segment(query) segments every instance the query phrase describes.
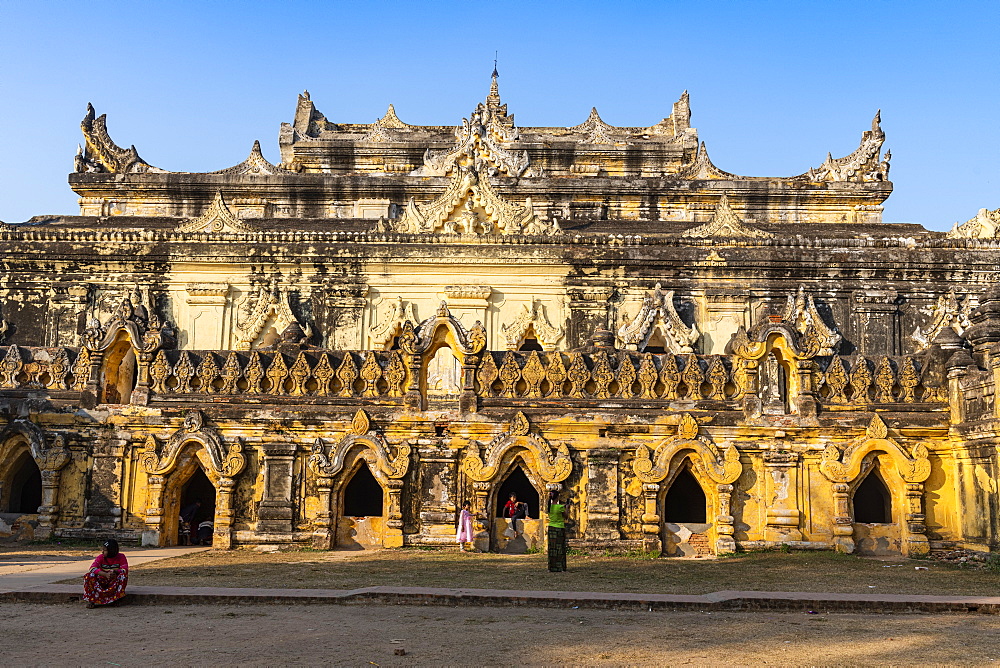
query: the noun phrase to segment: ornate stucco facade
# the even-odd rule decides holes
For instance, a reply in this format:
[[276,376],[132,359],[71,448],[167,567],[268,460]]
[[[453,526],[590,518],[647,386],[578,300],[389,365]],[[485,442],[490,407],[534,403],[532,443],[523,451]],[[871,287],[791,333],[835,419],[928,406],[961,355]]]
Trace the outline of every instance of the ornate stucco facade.
[[[480,524],[479,547],[502,550],[504,521],[494,519],[507,491],[518,490],[535,510],[547,489],[568,490],[574,542],[686,555],[776,544],[875,553],[923,554],[936,545],[997,546],[996,376],[1000,371],[999,212],[986,210],[948,234],[881,221],[881,205],[892,189],[878,114],[855,152],[791,177],[743,177],[715,168],[691,123],[686,91],[665,119],[647,127],[611,127],[595,111],[574,128],[519,127],[501,100],[494,77],[490,93],[459,126],[414,126],[399,120],[394,109],[370,125],[331,122],[302,94],[292,123],[280,127],[281,165],[269,163],[256,143],[245,162],[213,173],[166,173],[113,142],[102,117],[89,107],[70,185],[80,196],[80,216],[44,216],[0,229],[0,509],[37,523],[36,534],[114,534],[156,545],[176,542],[180,506],[199,494],[212,510],[216,544],[398,545],[452,543],[456,510],[467,498],[488,521]],[[542,540],[538,521],[527,522],[528,543]]]

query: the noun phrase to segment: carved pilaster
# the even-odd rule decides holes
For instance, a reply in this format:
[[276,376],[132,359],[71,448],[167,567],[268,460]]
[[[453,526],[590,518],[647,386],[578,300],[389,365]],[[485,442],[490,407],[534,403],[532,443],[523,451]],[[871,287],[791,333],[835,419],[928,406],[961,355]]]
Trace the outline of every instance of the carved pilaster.
[[315,527],[312,538],[312,546],[316,549],[328,550],[334,547],[335,538],[332,526],[331,500],[333,484],[333,477],[320,476],[316,479],[319,510],[315,517],[314,523]]
[[734,487],[729,484],[719,484],[717,487],[719,503],[719,511],[716,521],[716,530],[717,534],[716,545],[716,555],[736,552],[736,544],[733,536],[735,531],[734,518],[731,512],[731,498]]
[[919,556],[925,556],[929,554],[929,541],[926,535],[926,517],[923,511],[923,483],[915,483],[907,482],[906,487],[906,507],[905,524],[907,533],[906,538],[907,544],[905,549],[908,557]]
[[849,485],[845,483],[834,483],[833,488],[834,506],[835,506],[832,531],[834,544],[837,551],[849,554],[853,553],[856,548],[853,536],[853,522],[849,502]]
[[797,541],[803,539],[799,526],[801,514],[797,504],[798,466],[799,457],[797,453],[778,450],[766,450],[764,454],[765,475],[767,498],[773,499],[772,505],[766,509],[765,540],[778,542]]
[[609,301],[613,294],[613,289],[609,287],[577,287],[568,289],[570,318],[570,325],[567,343],[568,348],[580,346],[598,329],[607,328],[609,323],[610,305]]
[[607,541],[619,540],[621,536],[619,525],[620,521],[620,506],[618,496],[618,480],[619,454],[616,450],[595,449],[586,452],[586,524],[583,537],[588,540]]
[[217,491],[217,498],[214,529],[213,547],[220,549],[230,549],[233,544],[233,537],[232,522],[233,518],[232,501],[232,496],[236,481],[230,476],[222,476],[219,480]]
[[657,502],[660,490],[660,483],[643,483],[644,512],[641,518],[642,522],[644,550],[651,552],[658,553],[662,551],[661,525],[661,519],[657,512]]
[[291,532],[293,519],[292,496],[293,465],[296,448],[295,444],[283,443],[266,443],[262,445],[263,457],[264,494],[258,509],[257,531],[270,533],[279,532]]

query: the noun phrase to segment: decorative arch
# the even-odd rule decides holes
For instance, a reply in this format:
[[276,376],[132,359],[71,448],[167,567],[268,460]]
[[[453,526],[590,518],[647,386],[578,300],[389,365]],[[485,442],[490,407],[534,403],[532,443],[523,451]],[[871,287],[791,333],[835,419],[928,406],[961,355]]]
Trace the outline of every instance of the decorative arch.
[[139,458],[140,465],[147,475],[146,523],[154,544],[162,546],[172,542],[171,528],[176,526],[175,508],[169,507],[174,501],[175,492],[191,474],[194,466],[200,466],[217,489],[214,546],[230,547],[232,543],[232,521],[231,496],[235,483],[234,478],[245,468],[246,462],[241,439],[234,439],[227,449],[222,438],[215,429],[205,424],[203,414],[196,409],[188,412],[181,427],[169,436],[165,446],[161,447],[157,438],[152,434],[146,435]]
[[883,480],[893,495],[893,506],[904,510],[905,539],[904,552],[910,556],[927,554],[929,550],[923,507],[923,485],[931,473],[928,449],[923,443],[916,443],[909,450],[889,435],[887,425],[878,415],[874,415],[867,427],[865,433],[850,443],[842,453],[838,446],[831,444],[824,449],[820,469],[826,478],[832,482],[835,511],[833,531],[835,544],[839,551],[851,553],[856,549],[850,503],[851,494],[878,456],[885,455],[893,466],[882,469]]
[[636,475],[643,484],[645,511],[642,518],[646,544],[649,551],[661,551],[661,517],[659,511],[661,490],[666,489],[686,462],[690,462],[692,473],[705,491],[714,483],[717,494],[706,494],[717,516],[716,527],[716,552],[721,553],[735,551],[733,518],[730,513],[730,502],[734,483],[744,471],[738,449],[732,443],[722,452],[709,438],[699,436],[699,423],[690,413],[683,413],[679,419],[676,435],[665,439],[653,451],[646,444],[638,443],[632,467]]
[[531,306],[523,305],[520,313],[511,323],[501,326],[501,333],[506,341],[507,350],[517,350],[529,332],[533,332],[538,342],[545,351],[555,350],[558,343],[563,337],[564,331],[563,326],[555,327],[549,321],[545,310],[540,300],[532,300]]
[[329,448],[322,438],[317,438],[307,461],[308,468],[317,476],[321,510],[316,520],[317,528],[313,537],[314,546],[329,550],[335,542],[334,523],[340,515],[343,489],[362,461],[367,463],[371,471],[388,496],[386,530],[382,543],[388,547],[402,546],[402,515],[401,494],[404,483],[403,479],[409,471],[412,447],[407,442],[394,447],[381,435],[364,410],[359,409],[351,422],[348,433]]
[[474,375],[478,360],[478,355],[485,347],[487,342],[485,329],[478,320],[469,331],[450,312],[446,302],[442,301],[434,316],[427,318],[415,327],[408,319],[403,325],[398,339],[399,345],[407,360],[409,382],[404,398],[406,407],[423,410],[427,393],[427,367],[436,352],[443,346],[448,346],[462,367],[462,387],[460,401],[460,410],[474,412],[478,409],[474,389]]
[[564,442],[553,446],[540,434],[531,433],[532,425],[522,412],[517,412],[507,429],[496,435],[485,447],[476,441],[471,441],[462,463],[462,471],[473,483],[475,512],[486,517],[494,515],[495,496],[500,484],[519,462],[523,462],[525,474],[538,492],[540,501],[544,499],[547,491],[559,490],[572,471],[572,460],[568,446]]
[[308,338],[311,334],[311,328],[307,325],[302,327],[291,308],[291,294],[287,288],[281,288],[278,283],[278,278],[274,277],[270,285],[259,286],[255,294],[249,297],[241,309],[242,316],[237,323],[235,349],[245,351],[250,350],[263,332],[268,323],[273,322],[275,330],[279,335],[292,325],[298,325]]
[[40,471],[42,479],[42,498],[38,516],[39,526],[36,532],[36,537],[43,538],[49,536],[57,524],[59,511],[58,498],[62,469],[71,461],[71,454],[66,444],[66,437],[60,433],[53,434],[51,445],[47,441],[44,431],[30,420],[24,419],[16,419],[7,424],[0,432],[0,485],[6,486],[6,481],[13,472],[9,470],[18,459],[20,452],[26,451],[32,458]]

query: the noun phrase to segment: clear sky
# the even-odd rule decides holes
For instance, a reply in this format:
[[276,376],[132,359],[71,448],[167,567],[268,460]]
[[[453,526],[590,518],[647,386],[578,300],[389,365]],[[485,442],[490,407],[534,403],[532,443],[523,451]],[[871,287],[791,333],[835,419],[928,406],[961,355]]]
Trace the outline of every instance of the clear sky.
[[108,116],[109,131],[119,145],[135,144],[145,161],[171,171],[211,171],[242,162],[256,138],[271,162],[278,162],[278,123],[292,119],[297,93],[307,88],[320,111],[333,121],[373,122],[391,101],[404,123],[457,125],[487,93],[494,52],[499,50],[500,92],[519,125],[573,125],[583,121],[593,105],[611,125],[645,126],[660,121],[685,88],[691,92],[692,121],[718,168],[752,176],[799,174],[822,163],[828,151],[838,158],[854,150],[879,107],[892,156],[893,195],[886,201],[885,221],[917,222],[936,230],[973,217],[980,207],[1000,208],[1000,2],[724,2],[586,2],[297,2],[57,2],[0,0],[0,221],[17,222],[38,214],[77,213],[76,195],[66,185],[87,101]]

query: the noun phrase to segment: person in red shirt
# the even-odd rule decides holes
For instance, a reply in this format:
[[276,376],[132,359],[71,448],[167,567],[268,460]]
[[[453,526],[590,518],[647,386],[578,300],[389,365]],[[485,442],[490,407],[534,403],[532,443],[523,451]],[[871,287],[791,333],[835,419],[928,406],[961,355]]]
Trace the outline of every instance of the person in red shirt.
[[514,539],[521,535],[517,520],[522,520],[527,518],[527,504],[523,502],[518,502],[516,493],[511,492],[508,500],[503,509],[503,516],[509,519],[509,527],[505,533],[510,539]]
[[110,538],[103,545],[102,553],[93,562],[88,572],[84,577],[84,594],[83,599],[87,602],[86,607],[91,608],[111,603],[122,598],[125,594],[128,578],[128,563],[126,557],[120,552],[118,542]]

